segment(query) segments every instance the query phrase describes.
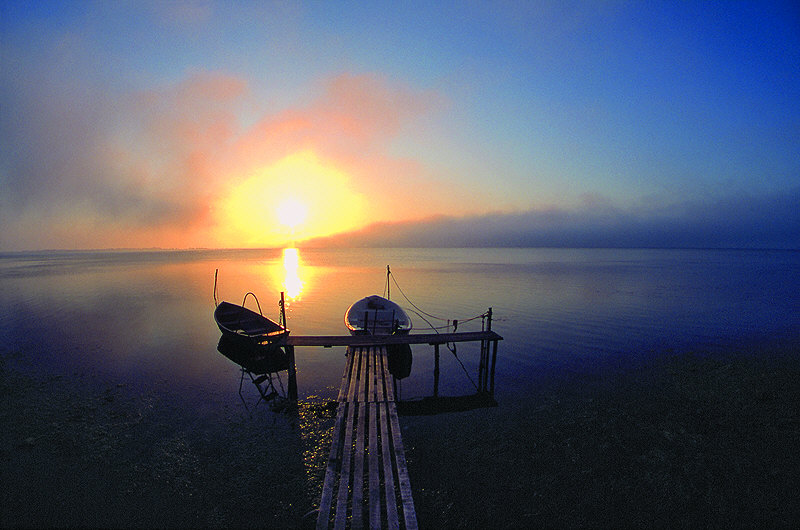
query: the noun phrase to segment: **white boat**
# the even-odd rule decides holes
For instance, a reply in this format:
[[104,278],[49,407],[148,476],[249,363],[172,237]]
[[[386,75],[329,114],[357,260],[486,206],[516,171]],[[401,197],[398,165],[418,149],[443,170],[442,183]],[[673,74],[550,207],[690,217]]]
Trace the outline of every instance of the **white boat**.
[[377,295],[370,295],[355,302],[347,310],[344,317],[345,324],[352,335],[362,334],[381,335],[408,334],[412,327],[411,320],[403,309],[396,303]]

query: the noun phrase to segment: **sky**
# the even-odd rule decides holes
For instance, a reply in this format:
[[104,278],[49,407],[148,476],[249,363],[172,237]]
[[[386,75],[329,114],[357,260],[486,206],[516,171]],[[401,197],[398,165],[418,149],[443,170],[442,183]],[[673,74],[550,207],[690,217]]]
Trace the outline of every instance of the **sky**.
[[466,1],[453,2],[43,1],[0,0],[0,251],[45,249],[275,247],[291,244],[438,246],[627,246],[800,248],[800,10],[794,2]]

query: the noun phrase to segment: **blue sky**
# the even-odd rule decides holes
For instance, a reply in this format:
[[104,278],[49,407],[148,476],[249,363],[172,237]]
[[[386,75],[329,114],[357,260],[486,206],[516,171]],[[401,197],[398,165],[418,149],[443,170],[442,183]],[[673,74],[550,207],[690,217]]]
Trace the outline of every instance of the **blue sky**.
[[[709,225],[723,225],[733,206],[751,204],[768,218],[757,221],[782,237],[753,240],[750,245],[800,247],[793,212],[783,212],[800,187],[800,10],[791,2],[44,2],[0,1],[0,80],[0,220],[5,228],[0,243],[2,249],[144,246],[276,246],[288,238],[325,236],[364,228],[374,221],[413,223],[423,229],[432,217],[448,216],[476,229],[474,219],[507,216],[509,231],[536,231],[538,224],[519,221],[559,211],[577,223],[595,224],[601,211],[651,227],[658,221],[652,212],[696,212],[705,210]],[[274,188],[273,179],[298,185],[281,191],[305,199],[312,216],[305,231],[251,230],[240,236],[228,228],[242,223],[224,216],[259,208],[255,204],[217,204],[240,186]],[[301,152],[308,176],[280,175],[271,170]],[[354,213],[346,222],[311,196],[320,189]],[[680,246],[680,230],[675,227],[669,244]]]

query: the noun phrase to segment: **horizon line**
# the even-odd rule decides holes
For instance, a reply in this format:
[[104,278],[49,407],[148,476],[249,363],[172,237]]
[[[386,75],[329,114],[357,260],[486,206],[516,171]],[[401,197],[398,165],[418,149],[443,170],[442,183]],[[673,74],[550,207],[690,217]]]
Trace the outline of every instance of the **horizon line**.
[[607,246],[599,245],[595,246],[547,245],[472,245],[458,246],[406,245],[308,245],[296,244],[292,245],[266,246],[262,247],[107,247],[85,248],[52,248],[30,249],[0,250],[0,255],[11,254],[60,252],[189,252],[216,251],[248,251],[281,250],[290,248],[316,250],[329,250],[388,249],[564,249],[587,250],[711,250],[734,251],[800,251],[800,247],[745,247],[701,246],[635,246],[615,245]]

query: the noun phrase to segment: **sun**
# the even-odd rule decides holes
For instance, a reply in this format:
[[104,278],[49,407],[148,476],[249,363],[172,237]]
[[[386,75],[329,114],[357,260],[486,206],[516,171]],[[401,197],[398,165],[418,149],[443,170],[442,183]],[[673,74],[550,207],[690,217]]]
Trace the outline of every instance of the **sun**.
[[364,195],[355,189],[350,176],[331,162],[320,158],[310,149],[287,156],[242,178],[231,177],[227,180],[240,182],[213,203],[214,231],[212,236],[222,247],[277,247],[313,238],[326,236],[359,228],[366,222],[367,202]]
[[294,230],[301,226],[305,222],[307,218],[308,209],[305,203],[293,197],[282,199],[276,209],[276,214],[279,222],[284,226]]

